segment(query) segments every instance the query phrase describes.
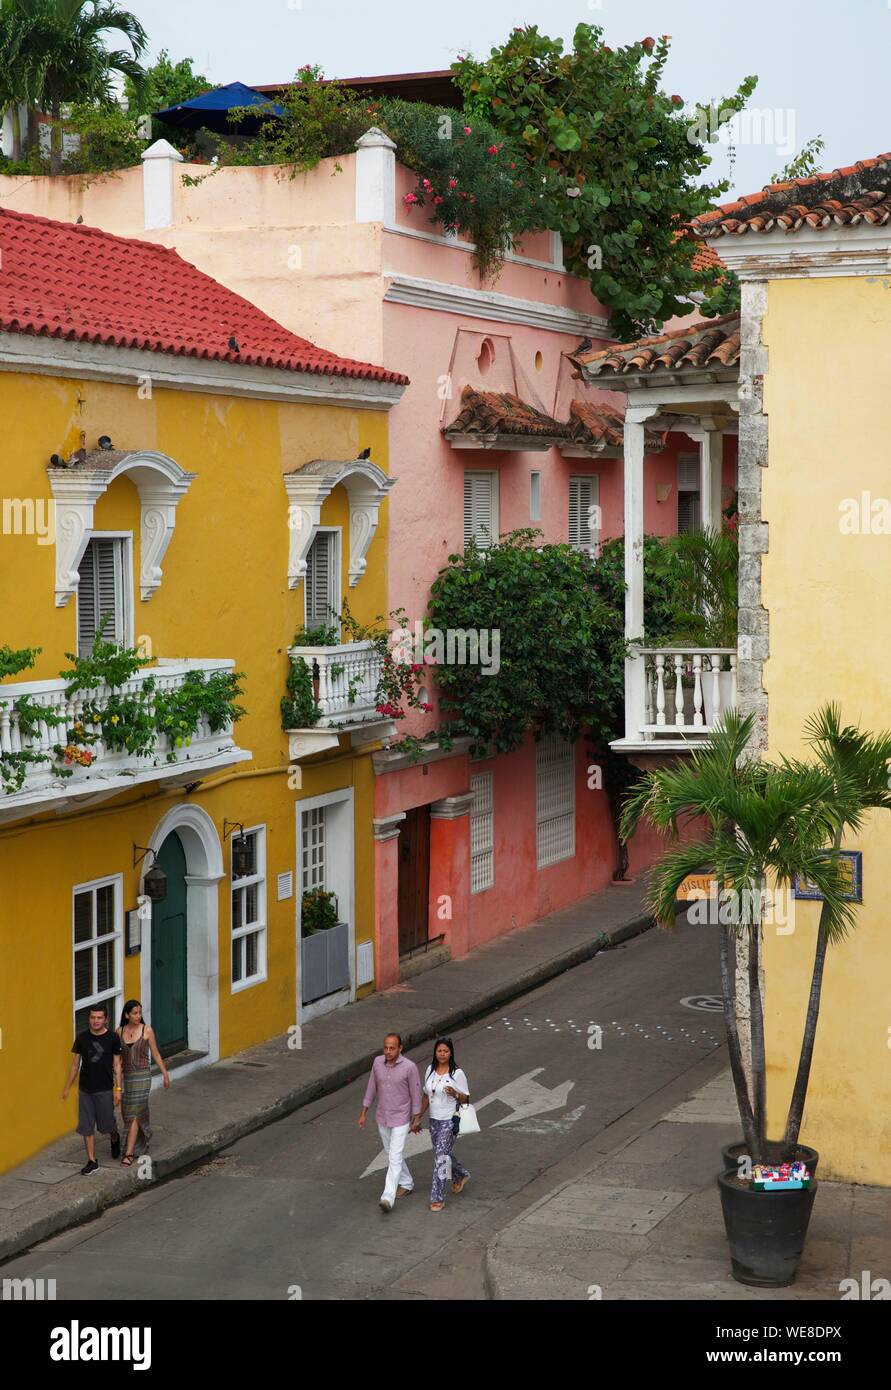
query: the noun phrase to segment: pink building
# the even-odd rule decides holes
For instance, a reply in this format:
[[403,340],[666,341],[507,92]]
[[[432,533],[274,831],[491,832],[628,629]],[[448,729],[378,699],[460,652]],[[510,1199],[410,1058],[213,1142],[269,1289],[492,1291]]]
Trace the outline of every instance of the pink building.
[[[388,510],[390,607],[405,609],[411,626],[425,616],[431,581],[471,535],[483,546],[517,527],[540,526],[545,541],[590,548],[624,531],[626,475],[623,457],[624,394],[588,385],[568,355],[595,352],[613,342],[605,312],[584,280],[565,272],[559,234],[542,232],[515,246],[495,284],[480,286],[471,247],[403,203],[414,182],[387,136],[372,128],[354,152],[290,180],[274,169],[185,167],[173,147],[160,141],[143,155],[144,167],[83,189],[79,180],[6,180],[8,206],[160,241],[309,340],[408,373],[412,382],[390,417],[390,462],[395,484],[380,501],[382,517]],[[375,984],[380,990],[424,963],[464,952],[611,883],[618,853],[606,793],[592,784],[590,748],[529,739],[513,754],[472,761],[466,743],[447,753],[431,745],[415,763],[394,743],[375,754],[376,915]],[[687,436],[664,425],[645,434],[642,503],[644,531],[666,536],[714,514],[717,492],[703,499],[701,483],[716,458],[703,429]],[[735,487],[735,439],[721,444],[725,499]],[[642,835],[630,849],[630,874],[650,863],[656,846]],[[437,722],[435,713],[405,720],[403,731],[420,737]]]

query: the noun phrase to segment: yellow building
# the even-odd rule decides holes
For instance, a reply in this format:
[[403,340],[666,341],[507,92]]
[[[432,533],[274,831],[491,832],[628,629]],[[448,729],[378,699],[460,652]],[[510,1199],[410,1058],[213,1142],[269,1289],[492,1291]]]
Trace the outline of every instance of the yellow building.
[[[316,349],[163,247],[6,211],[0,213],[0,400],[5,428],[0,546],[0,1021],[0,1171],[75,1127],[76,1103],[60,1101],[72,1040],[92,1003],[103,1002],[115,1026],[125,998],[141,999],[164,1052],[184,1068],[207,1065],[374,988],[373,748],[390,727],[376,710],[381,653],[368,640],[303,650],[303,720],[285,733],[280,710],[296,631],[329,622],[347,595],[354,618],[367,624],[386,610],[387,412],[405,389],[403,376]],[[85,662],[100,627],[105,638],[142,653],[140,669],[116,675],[105,663],[89,685]],[[302,894],[317,889],[330,893],[339,926],[314,938],[302,931]],[[233,677],[237,672],[243,718],[229,722]]]
[[[626,737],[613,745],[644,767],[708,740],[714,712],[733,705],[754,716],[753,750],[768,758],[812,756],[802,737],[807,719],[831,701],[840,704],[844,722],[878,733],[891,728],[891,607],[886,586],[891,554],[891,475],[888,464],[891,406],[887,383],[891,352],[891,154],[814,177],[776,185],[695,219],[692,232],[708,240],[741,282],[741,311],[600,352],[582,348],[573,359],[591,384],[626,392],[625,438],[626,690]],[[878,1185],[891,1185],[891,815],[871,812],[855,839],[848,843],[857,926],[847,939],[829,947],[801,1141],[818,1149],[825,1177]],[[713,520],[719,516],[722,435],[738,432],[739,604],[737,649],[695,650],[693,702],[705,697],[704,719],[665,705],[679,690],[680,648],[647,648],[642,644],[644,428],[680,429],[701,440],[701,492]],[[795,895],[781,921],[764,929],[764,991],[769,1137],[782,1136],[799,1060],[816,945],[820,903]],[[744,1050],[749,1039],[745,951],[737,959],[738,1019]]]
[[[891,475],[889,471],[891,331],[891,155],[809,179],[776,186],[700,219],[697,227],[742,281],[740,396],[740,686],[742,707],[757,714],[758,746],[770,756],[800,754],[803,723],[822,703],[838,701],[845,720],[876,731],[891,727],[891,622],[887,580],[891,570]],[[857,928],[845,942],[829,948],[802,1139],[820,1150],[826,1177],[891,1185],[891,816],[875,811],[845,848],[862,854],[862,905],[857,910]],[[770,1129],[779,1132],[797,1068],[820,904],[795,902],[794,931],[765,934],[765,1009]]]

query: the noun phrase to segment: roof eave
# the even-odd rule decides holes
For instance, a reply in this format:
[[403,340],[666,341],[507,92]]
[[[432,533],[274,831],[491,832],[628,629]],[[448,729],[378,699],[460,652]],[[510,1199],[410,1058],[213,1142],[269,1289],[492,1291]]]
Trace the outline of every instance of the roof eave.
[[318,404],[350,405],[361,409],[389,409],[401,399],[406,387],[399,383],[274,367],[256,366],[160,351],[104,345],[0,329],[0,371],[15,371],[123,383],[134,386],[143,378],[150,380],[153,387],[264,399],[314,402]]
[[716,369],[688,369],[683,371],[633,372],[614,374],[587,373],[583,368],[583,378],[590,383],[601,386],[605,389],[629,392],[657,388],[735,383],[739,378],[739,366]]
[[446,429],[443,433],[451,446],[458,449],[473,449],[498,450],[512,452],[544,452],[565,442],[565,436],[516,435],[497,432],[474,434]]

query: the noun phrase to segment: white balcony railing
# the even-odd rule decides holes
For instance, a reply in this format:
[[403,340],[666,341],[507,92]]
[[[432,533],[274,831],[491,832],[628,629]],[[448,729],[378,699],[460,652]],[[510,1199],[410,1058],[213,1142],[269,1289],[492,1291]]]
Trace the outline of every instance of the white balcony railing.
[[314,698],[321,713],[315,728],[348,728],[363,723],[378,722],[383,718],[377,709],[379,684],[382,671],[383,658],[378,647],[372,641],[362,641],[335,646],[311,646],[290,648],[289,655],[292,661],[302,657],[312,674]]
[[[179,747],[167,735],[158,733],[151,751],[140,755],[107,746],[101,736],[101,723],[91,723],[84,715],[105,710],[110,699],[123,700],[138,694],[147,679],[153,679],[158,692],[181,687],[190,672],[210,674],[234,670],[233,660],[196,659],[180,661],[160,660],[133,675],[123,685],[112,688],[103,685],[67,696],[64,678],[0,685],[0,752],[7,754],[30,752],[43,758],[27,765],[21,788],[0,786],[0,820],[7,819],[18,810],[37,806],[43,801],[69,801],[106,790],[109,795],[134,783],[181,778],[186,767],[190,776],[232,765],[252,756],[236,746],[230,726],[213,733],[206,719],[200,719],[196,732]],[[86,749],[92,760],[85,766],[74,762],[68,767],[53,749],[67,744],[69,731],[80,724],[84,732],[71,741]],[[31,704],[43,707],[54,721],[28,720],[24,729],[15,705],[25,695]]]
[[634,659],[644,660],[643,707],[636,715],[634,721],[644,739],[657,739],[661,735],[687,736],[706,735],[715,727],[724,713],[737,705],[737,652],[735,648],[700,648],[667,647],[663,648],[636,648]]

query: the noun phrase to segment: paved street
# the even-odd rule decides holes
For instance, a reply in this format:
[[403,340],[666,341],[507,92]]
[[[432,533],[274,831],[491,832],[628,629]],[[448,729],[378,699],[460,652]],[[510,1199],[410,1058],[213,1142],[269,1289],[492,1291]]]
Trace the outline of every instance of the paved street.
[[[427,1209],[431,1163],[429,1148],[409,1158],[418,1187],[388,1218],[376,1205],[382,1184],[376,1129],[360,1134],[356,1122],[364,1085],[352,1085],[244,1139],[205,1164],[49,1241],[3,1267],[3,1276],[31,1275],[57,1279],[57,1298],[288,1299],[430,1297],[446,1283],[459,1296],[485,1298],[483,1248],[473,1239],[477,1230],[495,1231],[536,1176],[568,1157],[613,1122],[714,1052],[721,1040],[720,1017],[680,1001],[713,994],[718,984],[715,937],[681,922],[672,937],[653,931],[595,958],[455,1036],[458,1061],[466,1069],[480,1112],[482,1134],[465,1138],[459,1150],[473,1177],[465,1192],[437,1215]],[[592,1023],[603,1029],[601,1049],[590,1047]],[[423,1065],[430,1048],[411,1054]]]

